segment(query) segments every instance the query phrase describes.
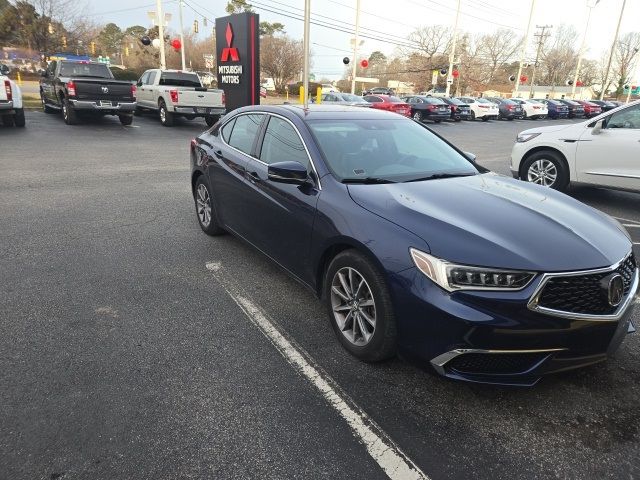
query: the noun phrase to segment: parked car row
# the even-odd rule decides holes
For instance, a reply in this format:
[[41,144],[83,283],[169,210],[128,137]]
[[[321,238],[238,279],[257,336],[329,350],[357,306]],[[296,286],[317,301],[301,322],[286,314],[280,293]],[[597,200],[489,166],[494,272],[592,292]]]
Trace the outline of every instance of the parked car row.
[[50,62],[47,68],[42,74],[39,90],[44,113],[54,113],[61,112],[65,123],[72,125],[79,123],[84,116],[101,116],[110,115],[117,116],[123,125],[132,125],[134,116],[149,112],[157,114],[163,126],[173,126],[176,116],[191,119],[202,117],[210,127],[225,113],[225,99],[223,90],[205,88],[197,73],[174,70],[165,70],[153,69],[145,71],[136,83],[115,79],[110,69],[104,64],[99,62],[62,60]]

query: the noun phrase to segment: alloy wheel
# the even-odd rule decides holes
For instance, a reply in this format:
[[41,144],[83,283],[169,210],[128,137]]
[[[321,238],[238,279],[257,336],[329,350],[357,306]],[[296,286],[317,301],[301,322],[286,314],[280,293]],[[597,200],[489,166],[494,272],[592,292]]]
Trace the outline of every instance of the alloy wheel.
[[527,174],[527,179],[529,182],[545,186],[550,188],[556,182],[558,175],[557,167],[551,160],[545,159],[540,159],[533,162],[529,168]]
[[162,124],[166,122],[166,111],[164,107],[165,106],[161,106],[159,110],[159,113]]
[[421,112],[417,111],[416,111],[413,116],[413,119],[416,121],[420,122],[422,120],[422,116]]
[[352,267],[342,267],[334,276],[331,286],[331,305],[335,321],[342,334],[351,344],[361,347],[367,345],[371,340],[374,334],[376,326],[376,308],[371,288],[362,275]]
[[208,227],[211,222],[211,213],[212,213],[210,196],[208,190],[204,184],[199,184],[197,191],[196,205],[197,203],[197,212],[200,222],[205,228]]

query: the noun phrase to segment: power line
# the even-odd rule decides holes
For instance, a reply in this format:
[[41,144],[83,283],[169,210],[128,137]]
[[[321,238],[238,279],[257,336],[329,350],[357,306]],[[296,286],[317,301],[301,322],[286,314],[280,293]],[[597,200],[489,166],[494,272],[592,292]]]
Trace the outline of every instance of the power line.
[[[120,13],[130,11],[138,10],[146,8],[154,7],[156,6],[157,5],[154,3],[143,5],[141,6],[122,9],[103,12],[87,14],[88,17],[93,16],[110,15],[108,14]],[[178,0],[165,0],[164,3],[176,3]]]
[[[506,28],[514,30],[522,30],[522,29],[505,24],[497,22],[463,11],[459,14],[479,20],[483,22],[492,24]],[[442,4],[434,0],[424,0],[438,6],[452,11],[456,11],[456,8],[448,5]],[[407,2],[421,7],[426,9],[430,9],[434,8],[412,0],[404,0]],[[446,12],[439,11],[439,13],[444,13]]]

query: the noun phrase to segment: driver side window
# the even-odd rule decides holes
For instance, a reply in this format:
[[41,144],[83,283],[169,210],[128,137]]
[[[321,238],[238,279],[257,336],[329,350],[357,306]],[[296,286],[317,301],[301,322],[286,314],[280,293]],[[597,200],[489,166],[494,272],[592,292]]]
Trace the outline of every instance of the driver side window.
[[611,129],[617,129],[621,128],[628,129],[640,129],[640,105],[637,105],[612,114],[607,121],[606,128]]

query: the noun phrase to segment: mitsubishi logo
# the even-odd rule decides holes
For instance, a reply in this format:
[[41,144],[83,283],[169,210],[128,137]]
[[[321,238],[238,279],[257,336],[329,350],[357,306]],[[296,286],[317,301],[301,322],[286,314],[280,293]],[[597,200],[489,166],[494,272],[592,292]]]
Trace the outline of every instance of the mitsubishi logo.
[[104,86],[101,87],[102,93],[108,94],[106,93],[109,93],[109,91],[108,87]]
[[231,57],[231,61],[239,61],[240,59],[239,54],[237,48],[233,47],[232,48],[233,34],[232,28],[230,23],[228,23],[225,35],[227,43],[227,47],[223,48],[221,56],[221,62],[225,62],[229,61],[229,57]]

